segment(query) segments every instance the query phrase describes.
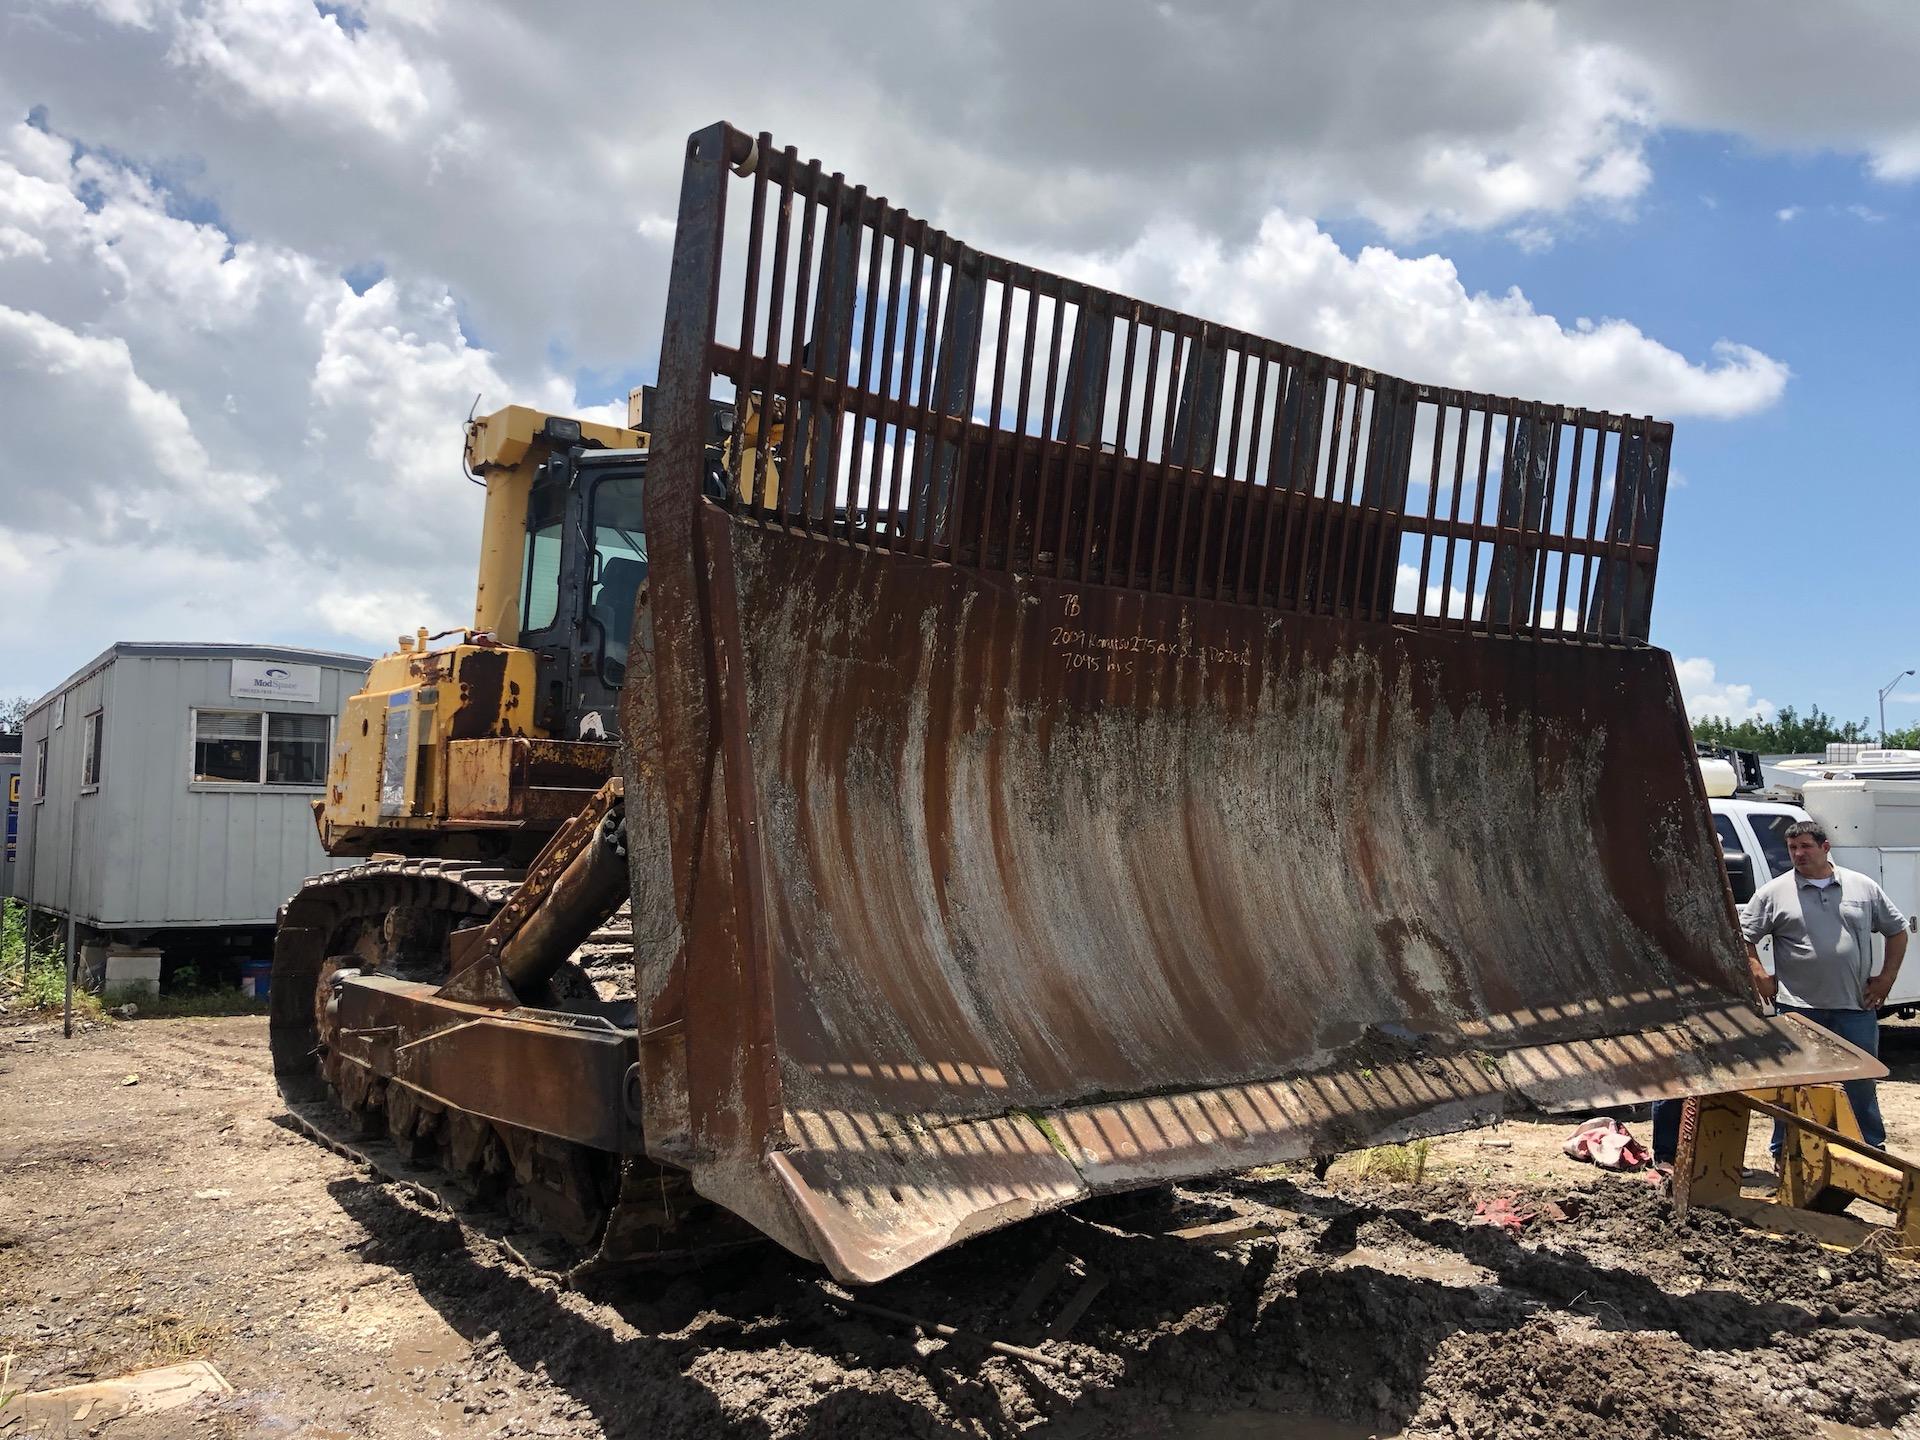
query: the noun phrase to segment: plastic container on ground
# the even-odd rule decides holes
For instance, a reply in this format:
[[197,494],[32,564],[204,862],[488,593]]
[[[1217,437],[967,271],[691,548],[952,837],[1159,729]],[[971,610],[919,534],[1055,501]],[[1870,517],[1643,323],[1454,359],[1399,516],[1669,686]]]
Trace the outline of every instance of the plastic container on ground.
[[110,1001],[159,996],[162,955],[158,949],[137,948],[114,945],[108,947],[105,960],[104,997]]

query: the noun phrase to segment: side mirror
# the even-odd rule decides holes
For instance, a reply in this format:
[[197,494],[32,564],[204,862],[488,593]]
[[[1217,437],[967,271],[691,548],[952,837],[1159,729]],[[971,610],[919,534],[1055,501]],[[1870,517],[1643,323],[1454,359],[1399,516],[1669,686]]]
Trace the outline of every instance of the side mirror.
[[1749,901],[1755,892],[1752,858],[1745,851],[1724,851],[1723,860],[1735,902],[1743,905]]

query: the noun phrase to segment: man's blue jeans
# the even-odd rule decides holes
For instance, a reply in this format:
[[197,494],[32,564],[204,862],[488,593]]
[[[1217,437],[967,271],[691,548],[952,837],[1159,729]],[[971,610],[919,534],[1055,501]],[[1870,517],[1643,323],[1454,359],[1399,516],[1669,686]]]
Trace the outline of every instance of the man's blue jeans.
[[1652,1131],[1652,1153],[1655,1163],[1670,1165],[1676,1160],[1684,1101],[1678,1100],[1655,1100],[1652,1105],[1651,1127]]
[[[1872,1010],[1804,1008],[1781,1005],[1780,1012],[1799,1015],[1828,1030],[1876,1057],[1878,1053],[1878,1014]],[[1876,1082],[1870,1079],[1845,1081],[1843,1086],[1865,1142],[1876,1148],[1885,1148],[1885,1128],[1878,1103]],[[1769,1149],[1775,1158],[1779,1157],[1784,1141],[1784,1126],[1776,1120]]]

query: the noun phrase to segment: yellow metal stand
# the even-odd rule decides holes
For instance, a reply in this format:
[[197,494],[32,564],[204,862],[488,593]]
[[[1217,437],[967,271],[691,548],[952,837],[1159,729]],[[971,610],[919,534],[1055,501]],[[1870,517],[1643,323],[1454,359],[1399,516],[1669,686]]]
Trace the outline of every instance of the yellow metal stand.
[[[1674,1177],[1674,1202],[1681,1214],[1695,1204],[1717,1209],[1765,1229],[1814,1235],[1821,1242],[1853,1249],[1881,1234],[1890,1253],[1920,1258],[1920,1166],[1866,1144],[1841,1086],[1824,1084],[1763,1089],[1692,1098],[1686,1100]],[[1755,1115],[1781,1121],[1786,1127],[1779,1188],[1772,1203],[1741,1194],[1749,1125]],[[1890,1227],[1873,1227],[1838,1213],[1855,1197],[1890,1211],[1894,1218]]]

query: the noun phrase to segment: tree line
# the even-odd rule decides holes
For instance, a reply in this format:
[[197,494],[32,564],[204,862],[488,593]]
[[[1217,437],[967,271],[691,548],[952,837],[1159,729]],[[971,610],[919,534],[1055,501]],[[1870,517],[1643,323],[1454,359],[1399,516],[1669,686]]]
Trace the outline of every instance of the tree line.
[[[1878,744],[1879,730],[1865,720],[1840,723],[1816,704],[1805,715],[1786,705],[1769,719],[1748,719],[1736,722],[1727,717],[1708,717],[1693,722],[1695,739],[1765,754],[1822,753],[1829,743]],[[1920,723],[1906,728],[1886,732],[1889,747],[1920,749]]]

